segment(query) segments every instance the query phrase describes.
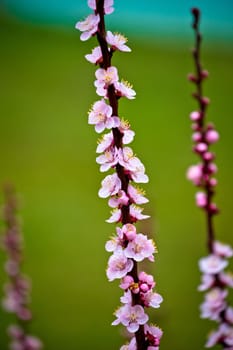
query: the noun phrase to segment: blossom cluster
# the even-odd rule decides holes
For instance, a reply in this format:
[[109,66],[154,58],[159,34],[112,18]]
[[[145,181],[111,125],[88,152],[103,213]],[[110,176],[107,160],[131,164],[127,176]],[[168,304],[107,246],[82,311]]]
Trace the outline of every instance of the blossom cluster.
[[9,280],[4,286],[4,297],[2,301],[2,306],[5,311],[14,314],[16,317],[17,323],[9,326],[8,330],[8,334],[11,340],[9,347],[12,350],[38,350],[42,349],[42,343],[37,337],[27,334],[26,328],[26,324],[32,320],[32,314],[29,306],[30,300],[30,288],[31,288],[29,279],[21,273],[22,255],[22,236],[18,220],[16,216],[17,210],[17,203],[12,186],[7,186],[5,190],[6,202],[4,209],[4,213],[5,231],[1,243],[3,248],[6,253],[7,259],[5,263],[5,271],[8,276]]
[[233,349],[233,308],[230,307],[226,299],[228,295],[228,288],[233,288],[233,275],[229,272],[225,272],[225,269],[228,265],[228,259],[233,256],[233,250],[229,245],[221,243],[218,241],[214,241],[213,249],[213,253],[199,260],[199,266],[202,273],[202,281],[198,288],[200,291],[204,291],[206,292],[204,300],[200,307],[201,313],[201,317],[218,322],[218,329],[210,333],[207,340],[206,347],[210,348],[217,344],[221,344],[225,350]]
[[137,184],[147,183],[149,179],[145,172],[145,166],[128,145],[133,141],[135,134],[131,129],[129,122],[119,117],[118,112],[118,103],[120,98],[135,99],[136,93],[130,84],[124,80],[120,80],[117,68],[111,64],[111,58],[116,51],[130,52],[132,50],[126,45],[127,40],[123,35],[105,30],[104,16],[113,12],[113,0],[101,1],[88,1],[89,7],[95,11],[83,21],[78,22],[76,26],[82,33],[80,38],[83,42],[96,34],[99,45],[84,57],[94,65],[99,65],[95,73],[95,80],[94,85],[99,99],[92,106],[88,114],[88,123],[94,126],[95,130],[99,134],[105,132],[99,139],[96,151],[98,155],[96,161],[100,168],[100,172],[112,171],[102,180],[98,195],[102,198],[108,198],[108,205],[112,209],[110,217],[106,221],[110,223],[117,223],[116,232],[106,244],[105,249],[112,254],[108,261],[106,272],[109,281],[120,279],[120,287],[125,292],[121,298],[121,305],[115,313],[116,318],[111,325],[122,324],[132,336],[129,344],[122,346],[120,350],[136,350],[140,349],[151,350],[158,350],[162,333],[161,329],[148,323],[149,318],[144,309],[149,307],[158,308],[163,300],[161,295],[154,291],[155,283],[153,276],[143,271],[139,272],[137,264],[146,259],[153,262],[156,251],[155,243],[145,234],[138,232],[135,225],[137,221],[149,218],[149,216],[144,214],[141,205],[148,202],[144,192]]

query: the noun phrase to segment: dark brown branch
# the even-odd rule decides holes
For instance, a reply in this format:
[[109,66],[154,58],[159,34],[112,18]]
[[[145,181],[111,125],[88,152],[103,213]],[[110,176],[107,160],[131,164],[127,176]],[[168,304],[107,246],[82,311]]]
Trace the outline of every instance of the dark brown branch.
[[[205,121],[207,104],[203,95],[202,83],[204,78],[203,73],[201,62],[200,53],[202,37],[199,29],[200,17],[200,12],[198,8],[193,8],[192,11],[193,17],[194,19],[192,27],[193,27],[195,35],[195,46],[193,50],[193,54],[194,62],[196,73],[195,81],[194,82],[196,86],[196,92],[194,96],[197,100],[199,105],[200,113],[201,117],[198,122],[198,127],[202,135],[204,141],[205,132],[206,130]],[[208,181],[205,181],[204,186],[205,191],[207,196],[206,217],[207,229],[207,245],[209,253],[213,253],[214,234],[213,219],[213,213],[211,209],[211,205],[214,192]],[[203,172],[208,174],[208,167],[209,161],[204,161],[203,165],[204,167]]]

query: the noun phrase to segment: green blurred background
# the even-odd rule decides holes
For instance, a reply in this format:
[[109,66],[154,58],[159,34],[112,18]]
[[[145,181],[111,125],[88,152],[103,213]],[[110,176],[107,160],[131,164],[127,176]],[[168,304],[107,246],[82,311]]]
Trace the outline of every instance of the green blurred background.
[[[0,64],[1,89],[0,100],[0,158],[1,162],[0,183],[12,181],[21,195],[23,224],[25,239],[25,271],[33,279],[32,307],[34,315],[31,331],[42,338],[46,350],[64,350],[119,349],[123,341],[120,327],[111,327],[114,309],[119,305],[120,292],[117,282],[109,283],[104,273],[108,256],[104,249],[105,242],[114,231],[114,226],[104,222],[110,214],[106,201],[99,199],[97,193],[104,175],[100,174],[95,159],[96,140],[98,136],[87,122],[87,112],[92,103],[97,100],[93,84],[95,68],[85,61],[84,54],[89,53],[96,44],[95,39],[85,43],[79,42],[79,33],[73,29],[75,24],[54,26],[21,16],[3,9],[0,18],[0,41],[1,45]],[[151,320],[163,328],[164,334],[161,349],[194,350],[203,348],[206,334],[213,324],[199,319],[198,307],[203,297],[197,290],[200,276],[196,261],[205,254],[205,221],[202,213],[194,205],[194,187],[184,179],[187,166],[198,160],[191,152],[191,134],[189,113],[197,107],[191,96],[193,88],[185,77],[194,68],[190,52],[193,41],[190,25],[191,17],[187,11],[184,23],[188,23],[185,35],[173,35],[173,31],[156,33],[155,37],[137,36],[132,29],[119,22],[119,30],[125,28],[132,54],[116,53],[112,63],[118,67],[120,76],[132,82],[138,95],[135,101],[121,100],[120,105],[120,115],[129,120],[137,135],[132,147],[145,164],[151,182],[144,186],[151,201],[144,210],[153,218],[139,226],[144,233],[150,234],[155,238],[159,251],[155,264],[149,264],[146,268],[155,275],[158,291],[165,297],[161,309],[151,312]],[[231,228],[232,220],[233,196],[232,134],[233,126],[232,110],[233,52],[232,37],[218,37],[206,31],[203,50],[204,67],[210,71],[210,77],[205,85],[205,93],[211,100],[208,116],[216,125],[221,135],[221,140],[216,146],[219,183],[216,200],[222,212],[215,221],[216,232],[219,239],[233,244]],[[13,318],[0,311],[0,350],[7,350],[6,326]],[[6,278],[2,268],[0,274],[0,285]],[[107,20],[111,29],[111,17]],[[1,263],[5,259],[1,253]]]

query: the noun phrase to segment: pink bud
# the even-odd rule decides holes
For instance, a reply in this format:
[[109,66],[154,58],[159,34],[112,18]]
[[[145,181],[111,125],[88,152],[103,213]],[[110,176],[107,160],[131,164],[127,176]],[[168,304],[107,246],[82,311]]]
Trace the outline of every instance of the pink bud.
[[20,326],[13,324],[8,327],[7,332],[9,336],[16,339],[20,339],[23,335],[24,334],[23,330]]
[[208,209],[210,210],[208,211],[212,214],[218,214],[219,213],[219,209],[218,209],[216,204],[215,203],[211,203]]
[[215,129],[215,127],[213,123],[211,122],[210,121],[207,125],[207,130],[211,130]]
[[120,288],[125,289],[123,290],[127,290],[134,282],[134,280],[132,276],[126,275],[127,276],[123,277],[122,282],[121,280]]
[[210,163],[208,166],[208,170],[210,174],[212,174],[216,173],[218,169],[217,168],[216,164],[214,163]]
[[33,336],[27,336],[25,339],[26,350],[27,349],[34,350],[38,350],[42,349],[42,345],[41,341],[37,338]]
[[143,271],[142,270],[139,274],[139,280],[142,281],[146,281],[147,277],[147,274]]
[[205,152],[203,155],[203,159],[207,161],[211,161],[214,160],[215,156],[212,152]]
[[208,130],[206,133],[205,138],[208,143],[212,144],[218,141],[219,137],[219,133],[215,130]]
[[13,277],[17,275],[19,271],[19,263],[13,260],[8,260],[5,264],[5,270],[9,276]]
[[209,76],[209,72],[206,70],[202,70],[201,73],[202,78],[207,78]]
[[155,284],[154,279],[152,275],[147,275],[147,283],[150,285],[154,285]]
[[201,133],[199,132],[194,132],[192,136],[192,140],[195,142],[200,142],[202,137]]
[[197,121],[201,119],[201,115],[200,112],[196,111],[192,112],[190,115],[190,119],[193,121]]
[[194,149],[197,153],[203,153],[207,151],[208,147],[206,143],[202,142],[201,142],[197,144]]
[[217,179],[215,178],[211,178],[209,181],[210,186],[215,187],[217,184]]
[[146,293],[149,289],[148,285],[146,283],[142,283],[140,286],[140,290],[144,293]]
[[20,308],[17,312],[17,315],[20,320],[26,321],[30,321],[32,319],[32,315],[30,310],[26,308],[22,308],[24,307]]
[[191,127],[193,131],[200,131],[201,129],[198,124],[199,123],[192,123]]
[[194,74],[193,73],[189,73],[187,77],[187,79],[191,82],[196,82],[197,80]]
[[207,204],[207,197],[205,193],[203,192],[197,192],[196,195],[196,205],[199,207],[204,208]]
[[125,192],[122,190],[121,189],[118,193],[119,204],[126,205],[129,203],[129,199]]
[[203,97],[201,100],[201,101],[204,105],[208,105],[210,103],[210,99],[207,97]]
[[128,275],[127,274],[124,278],[124,282],[127,283],[131,284],[132,282],[133,284],[134,280],[132,276]]

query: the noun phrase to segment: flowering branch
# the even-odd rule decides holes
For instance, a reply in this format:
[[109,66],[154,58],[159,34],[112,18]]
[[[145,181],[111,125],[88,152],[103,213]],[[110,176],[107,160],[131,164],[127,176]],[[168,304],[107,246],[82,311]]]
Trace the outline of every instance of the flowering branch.
[[42,349],[42,342],[36,337],[28,334],[27,328],[29,323],[32,319],[32,314],[29,306],[30,300],[30,282],[28,278],[21,273],[21,267],[23,258],[22,251],[22,236],[19,223],[17,217],[18,206],[13,187],[9,185],[4,187],[5,205],[3,209],[3,218],[5,225],[5,231],[2,240],[2,245],[7,255],[7,259],[5,265],[5,270],[9,278],[9,282],[5,284],[4,289],[5,295],[2,304],[4,310],[15,315],[16,317],[16,323],[9,326],[8,329],[8,334],[11,340],[9,347],[12,350],[38,350]]
[[121,346],[121,350],[158,350],[162,331],[156,326],[147,324],[149,318],[144,309],[150,306],[158,309],[163,297],[153,291],[155,284],[154,278],[143,271],[139,272],[138,263],[147,258],[153,262],[156,249],[154,242],[142,233],[137,233],[135,223],[150,216],[141,214],[143,210],[139,205],[147,203],[148,199],[144,195],[144,191],[136,187],[134,183],[148,183],[148,177],[145,173],[145,168],[140,159],[135,156],[132,149],[126,145],[132,142],[135,134],[130,128],[129,123],[120,118],[118,112],[118,102],[120,98],[125,97],[129,99],[134,99],[136,94],[131,85],[125,81],[119,81],[118,70],[111,63],[113,54],[117,51],[130,52],[130,48],[126,44],[127,40],[122,34],[115,34],[105,29],[105,15],[114,12],[113,0],[88,0],[88,5],[94,12],[83,21],[77,22],[76,26],[82,33],[80,38],[83,42],[96,34],[99,45],[93,49],[91,54],[85,56],[88,61],[99,66],[95,73],[96,79],[94,83],[97,95],[102,99],[93,104],[88,116],[88,123],[94,125],[97,133],[101,133],[106,129],[110,129],[109,133],[103,135],[97,147],[97,153],[102,153],[95,159],[100,166],[100,171],[104,172],[114,168],[115,172],[103,179],[99,193],[100,198],[110,197],[108,204],[113,209],[111,217],[106,222],[113,223],[120,223],[121,227],[116,227],[116,235],[106,243],[106,250],[113,253],[108,262],[107,275],[109,281],[120,279],[120,288],[124,289],[124,294],[121,298],[122,306],[115,312],[116,318],[112,325],[123,324],[129,332],[135,335],[128,345]]
[[233,349],[233,308],[229,306],[226,298],[228,294],[228,287],[233,287],[233,275],[224,271],[228,263],[227,258],[233,257],[233,250],[230,246],[215,240],[213,220],[214,216],[219,212],[217,206],[213,201],[217,180],[213,176],[217,171],[217,167],[214,161],[215,157],[214,153],[210,150],[210,146],[218,141],[219,135],[213,124],[206,122],[206,113],[209,99],[203,95],[203,89],[202,84],[204,79],[208,77],[208,72],[202,69],[200,54],[200,50],[202,38],[199,30],[200,16],[200,11],[196,8],[192,8],[193,20],[193,28],[195,35],[195,46],[193,50],[193,55],[196,74],[190,74],[188,78],[196,87],[196,91],[192,96],[197,100],[199,109],[190,114],[190,118],[193,123],[192,128],[194,131],[192,138],[194,142],[193,150],[200,158],[200,164],[190,166],[187,172],[187,177],[196,186],[202,190],[196,193],[196,202],[197,206],[203,209],[206,217],[207,225],[207,246],[209,255],[199,260],[199,266],[202,273],[202,282],[198,289],[201,291],[207,291],[204,301],[201,306],[201,317],[216,321],[218,324],[218,329],[209,335],[206,347],[211,347],[217,344],[221,344],[224,349]]

